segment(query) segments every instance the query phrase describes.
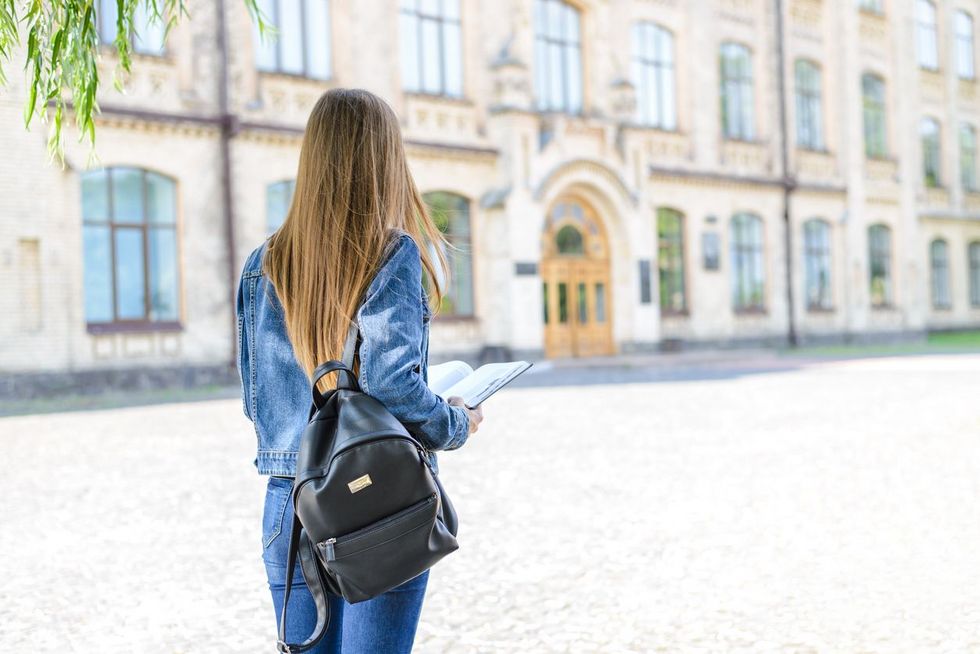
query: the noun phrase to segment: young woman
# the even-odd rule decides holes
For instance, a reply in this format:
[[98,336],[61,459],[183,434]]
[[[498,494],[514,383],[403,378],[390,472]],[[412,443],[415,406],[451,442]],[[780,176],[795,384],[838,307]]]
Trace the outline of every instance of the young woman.
[[[293,199],[283,226],[248,256],[238,289],[239,366],[245,415],[254,423],[259,448],[254,462],[260,474],[269,475],[262,526],[263,556],[277,621],[281,613],[286,574],[294,575],[286,626],[287,642],[303,642],[315,628],[316,609],[299,567],[286,571],[286,555],[293,510],[289,500],[300,437],[306,425],[311,398],[310,375],[317,364],[340,357],[350,320],[356,320],[362,337],[354,369],[362,390],[379,400],[427,447],[433,467],[438,470],[435,451],[460,448],[483,420],[481,408],[467,409],[460,398],[443,399],[428,389],[429,297],[422,280],[425,273],[437,307],[442,294],[434,264],[449,273],[440,247],[434,248],[439,261],[433,262],[425,243],[445,243],[420,197],[407,164],[397,117],[383,100],[364,90],[336,89],[323,94],[314,108],[305,129]],[[331,598],[331,621],[328,632],[311,653],[395,653],[411,651],[429,571],[370,601],[349,605],[341,598]],[[336,381],[333,373],[323,391]]]

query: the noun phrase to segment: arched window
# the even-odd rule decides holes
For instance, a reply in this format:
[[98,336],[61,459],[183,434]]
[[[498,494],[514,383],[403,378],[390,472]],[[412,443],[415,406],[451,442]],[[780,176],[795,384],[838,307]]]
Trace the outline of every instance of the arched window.
[[668,130],[676,129],[675,73],[674,68],[673,36],[669,30],[652,22],[637,22],[632,29],[632,76],[637,95],[637,107],[638,121],[642,124]]
[[565,225],[559,229],[555,237],[557,250],[559,254],[563,254],[580,255],[584,254],[584,240],[582,234],[578,229],[571,225]]
[[582,75],[580,13],[573,6],[561,0],[534,0],[533,11],[535,53],[534,53],[536,106],[539,110],[578,113],[582,111]]
[[460,0],[442,0],[438,2],[430,2],[423,0],[400,0],[400,56],[403,88],[408,91],[453,97],[462,97],[462,68],[463,56],[461,43]]
[[934,239],[930,246],[930,258],[932,299],[933,307],[937,309],[947,309],[951,307],[951,299],[949,273],[948,246],[947,241],[940,239]]
[[754,139],[754,95],[751,53],[747,47],[739,43],[727,42],[720,46],[721,115],[723,136],[730,139],[749,140]]
[[936,8],[935,3],[930,0],[916,0],[916,36],[918,55],[918,61],[921,68],[937,71],[939,58],[938,51]]
[[824,148],[822,130],[822,101],[820,67],[811,61],[799,58],[795,63],[794,69],[796,104],[796,112],[797,144],[801,147],[813,150],[820,150]]
[[762,221],[758,216],[746,213],[738,213],[732,217],[730,227],[730,244],[732,267],[731,275],[733,307],[736,311],[764,310],[765,306],[765,278]]
[[968,250],[969,278],[970,296],[970,303],[973,308],[980,308],[980,241],[969,243]]
[[887,157],[886,110],[884,81],[879,77],[871,73],[865,73],[861,78],[862,87],[863,119],[866,156],[870,158],[882,158]]
[[444,279],[438,280],[445,293],[439,312],[445,315],[460,316],[470,316],[474,315],[473,277],[470,229],[470,201],[464,197],[449,192],[432,192],[424,194],[423,198],[435,223],[445,236],[451,247],[442,251],[450,266],[450,277],[448,287]]
[[328,0],[258,0],[258,6],[278,32],[274,38],[259,35],[257,25],[254,30],[256,65],[259,71],[297,75],[324,80],[329,79],[332,73],[330,9]]
[[959,78],[971,80],[975,78],[975,59],[973,18],[969,13],[963,10],[957,10],[954,15],[955,45],[956,68]]
[[960,145],[960,162],[961,182],[964,189],[968,191],[973,191],[977,190],[977,138],[975,129],[970,125],[965,123],[961,125],[959,137]]
[[175,184],[172,179],[143,169],[128,167],[111,167],[81,174],[84,264],[85,319],[91,329],[138,323],[176,323],[179,318],[179,306]]
[[687,310],[684,256],[684,235],[683,214],[670,208],[658,208],[657,213],[658,255],[660,306],[662,313],[679,313]]
[[831,271],[831,242],[830,238],[831,230],[829,223],[821,219],[810,219],[804,223],[804,241],[806,297],[807,307],[812,310],[826,310],[832,308]]
[[270,234],[276,231],[283,224],[289,209],[295,189],[295,180],[284,180],[270,184],[266,188],[266,233]]
[[870,297],[872,306],[879,307],[891,306],[893,301],[892,296],[891,229],[884,225],[871,225],[868,230],[869,246]]
[[920,132],[923,162],[923,178],[926,186],[934,188],[940,186],[941,180],[941,147],[940,126],[937,120],[930,117],[925,117],[920,122]]

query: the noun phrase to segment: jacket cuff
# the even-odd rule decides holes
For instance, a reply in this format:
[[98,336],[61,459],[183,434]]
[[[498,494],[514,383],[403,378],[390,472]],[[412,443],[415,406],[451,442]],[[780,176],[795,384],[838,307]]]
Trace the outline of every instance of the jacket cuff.
[[469,435],[469,413],[465,407],[453,405],[449,405],[457,417],[455,421],[455,429],[452,430],[452,435],[449,442],[444,449],[449,450],[457,449],[465,443]]

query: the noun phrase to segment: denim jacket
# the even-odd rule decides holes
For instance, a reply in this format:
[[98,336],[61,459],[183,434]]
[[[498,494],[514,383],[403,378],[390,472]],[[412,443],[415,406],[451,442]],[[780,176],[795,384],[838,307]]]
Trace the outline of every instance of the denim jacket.
[[[428,388],[428,338],[431,313],[422,281],[422,268],[418,246],[406,232],[401,231],[367,290],[355,317],[361,333],[358,381],[362,391],[379,400],[428,450],[433,469],[438,470],[435,451],[460,448],[469,435],[469,420],[466,408],[450,405]],[[283,310],[273,286],[260,269],[267,241],[250,253],[240,277],[236,306],[238,333],[238,366],[245,415],[253,422],[257,438],[256,466],[260,474],[294,476],[300,438],[307,423],[311,401],[311,381],[296,360],[286,330]]]

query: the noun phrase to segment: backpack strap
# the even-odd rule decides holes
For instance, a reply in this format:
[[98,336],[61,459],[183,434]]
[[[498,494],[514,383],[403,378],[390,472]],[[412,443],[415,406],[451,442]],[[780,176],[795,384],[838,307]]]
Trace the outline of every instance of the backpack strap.
[[353,370],[354,359],[357,353],[357,346],[360,340],[360,334],[355,312],[355,318],[351,322],[349,327],[341,360],[344,365]]
[[[281,612],[277,645],[277,650],[282,654],[296,654],[307,651],[315,647],[326,633],[330,620],[330,608],[325,583],[315,560],[312,545],[294,512],[293,516],[287,556],[286,584]],[[299,556],[303,574],[314,601],[317,613],[317,621],[313,631],[306,641],[296,644],[287,644],[285,634],[287,608],[292,586],[294,570],[298,554]]]

